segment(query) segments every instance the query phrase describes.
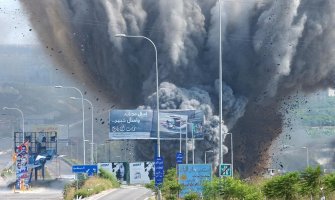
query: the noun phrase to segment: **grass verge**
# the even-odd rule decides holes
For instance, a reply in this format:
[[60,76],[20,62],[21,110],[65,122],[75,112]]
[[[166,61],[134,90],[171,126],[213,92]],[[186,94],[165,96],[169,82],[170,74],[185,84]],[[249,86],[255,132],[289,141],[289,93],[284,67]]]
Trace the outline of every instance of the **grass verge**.
[[78,191],[77,188],[77,183],[76,181],[65,186],[63,194],[64,199],[66,200],[70,200],[75,199],[76,196],[80,197],[81,196],[83,198],[88,197],[106,190],[119,187],[120,185],[114,175],[104,170],[99,170],[99,172],[98,176],[91,177],[87,178],[87,177],[83,175],[79,176],[78,183]]

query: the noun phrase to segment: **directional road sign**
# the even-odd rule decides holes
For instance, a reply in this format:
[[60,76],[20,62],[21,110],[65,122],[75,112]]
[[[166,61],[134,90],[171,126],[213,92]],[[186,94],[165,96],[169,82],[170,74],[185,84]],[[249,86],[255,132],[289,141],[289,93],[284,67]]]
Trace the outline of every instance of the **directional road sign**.
[[95,172],[96,174],[98,170],[97,169],[97,165],[73,165],[72,168],[72,172],[75,173],[86,173],[89,175],[87,176],[92,176]]
[[183,162],[183,153],[179,152],[177,152],[176,155],[176,163],[178,164],[182,164]]
[[159,186],[158,185],[163,183],[164,173],[164,164],[163,157],[155,157],[155,186]]
[[226,164],[224,163],[220,165],[220,176],[228,177],[232,176],[232,173],[231,164]]

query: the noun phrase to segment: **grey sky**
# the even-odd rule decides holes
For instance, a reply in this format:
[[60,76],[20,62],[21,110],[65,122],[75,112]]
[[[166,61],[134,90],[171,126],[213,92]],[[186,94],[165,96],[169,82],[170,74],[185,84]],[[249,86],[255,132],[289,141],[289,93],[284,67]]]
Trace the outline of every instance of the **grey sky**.
[[18,1],[14,0],[0,0],[0,19],[1,31],[0,44],[18,44],[16,45],[25,44],[38,44],[35,32],[32,30],[30,31],[31,27],[26,12],[22,10],[21,6]]

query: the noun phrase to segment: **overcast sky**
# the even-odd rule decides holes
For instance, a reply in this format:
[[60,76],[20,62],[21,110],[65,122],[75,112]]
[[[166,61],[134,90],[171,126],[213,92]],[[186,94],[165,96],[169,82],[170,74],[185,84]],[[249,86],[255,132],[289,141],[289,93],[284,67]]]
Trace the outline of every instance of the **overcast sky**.
[[22,10],[19,1],[15,0],[0,0],[0,19],[1,31],[0,44],[15,44],[19,45],[22,44],[26,45],[33,44],[38,44],[35,33],[32,29],[28,19],[28,16],[26,12]]

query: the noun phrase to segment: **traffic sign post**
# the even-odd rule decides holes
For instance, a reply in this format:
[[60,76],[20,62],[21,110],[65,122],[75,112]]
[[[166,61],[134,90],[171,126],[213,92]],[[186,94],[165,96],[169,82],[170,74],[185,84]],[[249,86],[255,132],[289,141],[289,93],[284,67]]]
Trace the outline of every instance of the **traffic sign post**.
[[232,176],[232,171],[231,164],[228,164],[224,163],[220,165],[220,177],[228,177]]
[[176,163],[178,164],[182,164],[183,162],[183,153],[179,152],[177,152],[176,155]]
[[155,186],[157,186],[163,183],[164,173],[164,162],[163,157],[155,157]]
[[73,165],[72,168],[72,172],[75,173],[85,173],[89,176],[93,176],[98,171],[97,169],[97,165]]

